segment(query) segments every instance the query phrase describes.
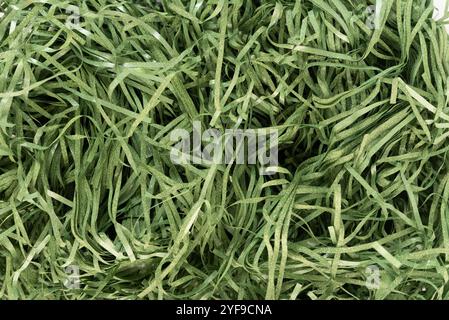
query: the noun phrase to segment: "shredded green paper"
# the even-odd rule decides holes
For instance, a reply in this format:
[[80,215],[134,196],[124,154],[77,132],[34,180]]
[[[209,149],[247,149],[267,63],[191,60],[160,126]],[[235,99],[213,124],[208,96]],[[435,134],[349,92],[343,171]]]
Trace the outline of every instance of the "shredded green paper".
[[[432,1],[392,0],[375,1],[343,0],[79,0],[24,0],[0,2],[0,299],[449,299],[449,39],[444,27],[449,15],[435,21]],[[170,154],[177,142],[170,137],[175,130],[192,133],[195,121],[206,129],[276,130],[278,137],[278,161],[266,175],[261,163],[239,164],[233,161],[218,163],[175,163]]]

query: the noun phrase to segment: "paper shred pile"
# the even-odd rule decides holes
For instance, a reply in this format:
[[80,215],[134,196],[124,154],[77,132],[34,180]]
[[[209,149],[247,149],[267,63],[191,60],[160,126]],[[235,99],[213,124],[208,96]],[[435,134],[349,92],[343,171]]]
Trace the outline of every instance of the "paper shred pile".
[[[445,27],[447,14],[435,22],[433,1],[391,0],[376,1],[326,0],[122,0],[19,0],[0,3],[0,299],[449,299],[449,42]],[[170,155],[176,142],[170,136],[176,129],[192,132],[195,121],[204,129],[269,129],[278,132],[278,163],[269,174],[263,174],[261,164],[211,163],[176,164]]]

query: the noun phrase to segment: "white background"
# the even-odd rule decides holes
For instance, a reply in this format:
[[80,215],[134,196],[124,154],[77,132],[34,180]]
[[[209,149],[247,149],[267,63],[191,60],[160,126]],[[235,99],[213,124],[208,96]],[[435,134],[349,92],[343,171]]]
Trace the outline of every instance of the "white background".
[[[433,0],[434,5],[436,9],[435,8],[434,16],[433,16],[435,20],[437,20],[443,17],[445,8],[445,3],[448,1],[446,0]],[[446,29],[448,32],[449,34],[449,25],[446,25]]]

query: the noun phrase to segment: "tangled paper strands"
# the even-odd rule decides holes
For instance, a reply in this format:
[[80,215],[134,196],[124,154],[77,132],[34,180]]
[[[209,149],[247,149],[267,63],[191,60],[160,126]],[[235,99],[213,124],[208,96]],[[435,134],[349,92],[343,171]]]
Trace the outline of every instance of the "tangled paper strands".
[[[0,11],[0,299],[449,299],[449,39],[444,27],[448,14],[435,21],[432,1],[392,0],[375,1],[335,0],[161,0],[76,0],[2,1]],[[265,175],[261,163],[246,164],[191,161],[176,165],[170,154],[177,142],[170,137],[175,130],[191,133],[195,120],[205,129],[277,130],[278,162]],[[201,140],[202,151],[209,142]]]

